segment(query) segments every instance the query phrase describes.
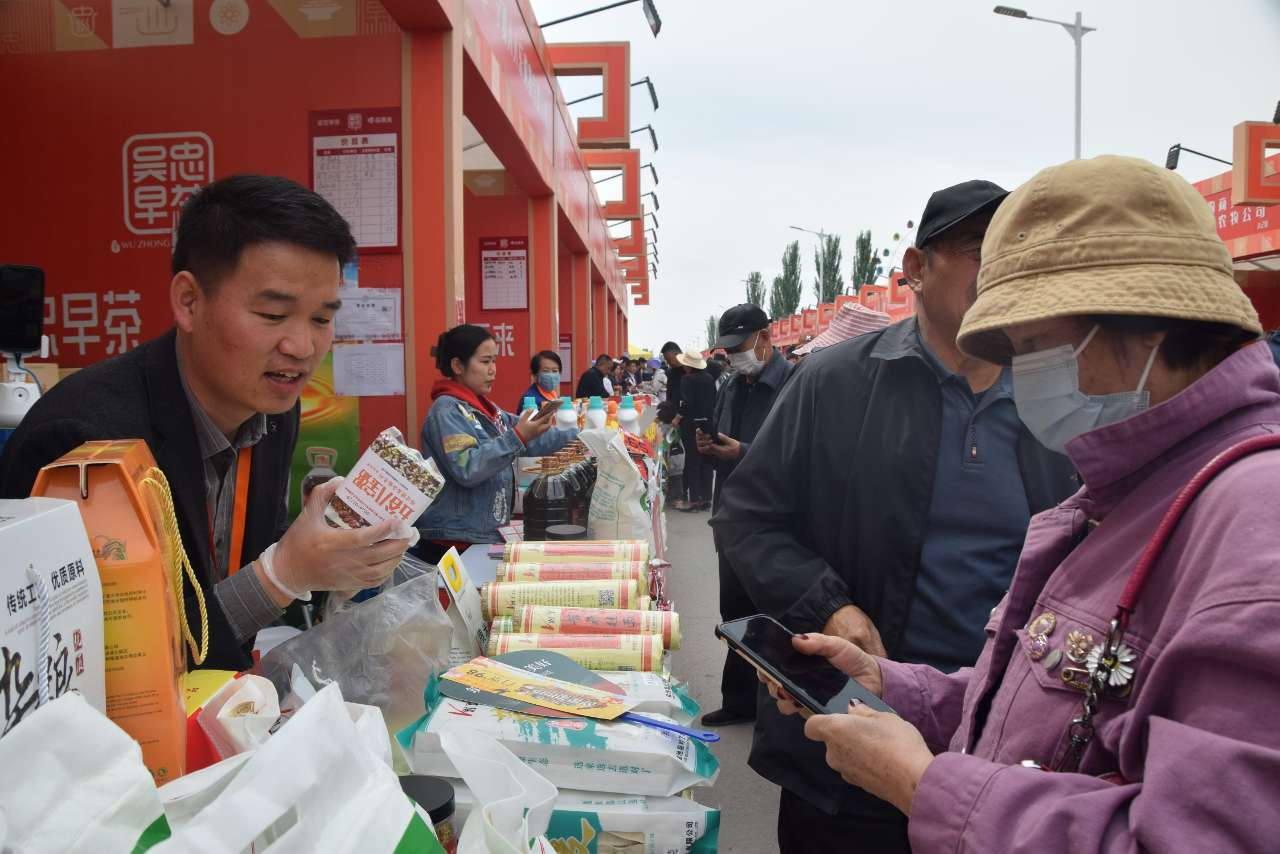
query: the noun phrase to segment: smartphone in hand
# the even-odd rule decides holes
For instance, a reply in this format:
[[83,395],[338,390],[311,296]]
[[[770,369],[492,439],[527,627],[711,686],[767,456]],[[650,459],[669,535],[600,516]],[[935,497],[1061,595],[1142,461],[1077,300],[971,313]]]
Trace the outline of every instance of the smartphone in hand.
[[727,642],[731,649],[745,659],[768,679],[778,685],[800,705],[812,714],[847,714],[849,701],[856,700],[878,711],[896,713],[888,704],[823,658],[799,653],[792,644],[793,633],[768,615],[756,615],[720,624],[715,629],[716,636]]

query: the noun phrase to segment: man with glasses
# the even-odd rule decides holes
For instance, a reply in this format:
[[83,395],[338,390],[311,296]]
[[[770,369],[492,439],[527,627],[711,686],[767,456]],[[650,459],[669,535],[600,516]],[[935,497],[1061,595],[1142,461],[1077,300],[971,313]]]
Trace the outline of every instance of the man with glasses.
[[[917,299],[917,316],[814,353],[795,369],[746,456],[725,485],[719,510],[711,521],[726,555],[754,604],[795,631],[840,635],[871,653],[951,671],[974,663],[985,641],[984,626],[1011,578],[1031,515],[1055,505],[1076,488],[1069,462],[1036,442],[1017,417],[1008,370],[964,355],[954,343],[962,317],[974,300],[984,231],[1007,192],[987,181],[969,181],[933,193],[924,211],[914,246],[906,251],[902,273]],[[777,830],[782,854],[844,850],[907,852],[906,818],[895,808],[845,784],[825,763],[822,744],[805,739],[799,719],[782,717],[763,688],[759,690],[751,766],[782,788]]]

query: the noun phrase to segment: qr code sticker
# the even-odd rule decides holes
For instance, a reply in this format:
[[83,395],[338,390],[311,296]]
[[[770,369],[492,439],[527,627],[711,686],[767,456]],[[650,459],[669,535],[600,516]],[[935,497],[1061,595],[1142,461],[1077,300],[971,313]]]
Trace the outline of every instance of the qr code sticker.
[[604,607],[616,607],[615,591],[611,590],[603,590],[599,592],[599,606]]

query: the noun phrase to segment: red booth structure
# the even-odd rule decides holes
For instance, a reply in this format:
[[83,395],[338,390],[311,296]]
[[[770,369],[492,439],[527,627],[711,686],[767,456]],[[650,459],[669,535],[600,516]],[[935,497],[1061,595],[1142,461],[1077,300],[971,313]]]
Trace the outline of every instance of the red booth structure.
[[[601,69],[607,115],[581,127],[571,118],[556,80],[556,46],[547,46],[527,0],[358,0],[354,2],[211,0],[132,3],[86,0],[8,0],[0,4],[0,108],[9,118],[0,145],[8,203],[0,214],[0,263],[35,264],[47,271],[46,326],[60,367],[77,368],[125,351],[169,328],[168,286],[171,239],[181,203],[215,178],[246,172],[285,175],[322,191],[354,225],[360,245],[357,287],[401,306],[399,327],[361,346],[391,378],[373,394],[341,397],[352,444],[362,446],[389,424],[416,437],[437,375],[430,350],[440,332],[461,321],[489,324],[501,346],[496,400],[507,407],[528,383],[528,356],[541,349],[559,350],[566,359],[564,392],[596,353],[625,351],[631,293],[592,178],[593,159],[619,159],[601,147],[626,148],[630,90],[627,44],[565,46],[566,74]],[[319,377],[303,404],[331,398],[338,377]],[[644,257],[643,229],[626,252]],[[333,357],[343,369],[355,351],[344,349]]]
[[894,323],[915,313],[915,296],[902,276],[901,271],[895,268],[889,272],[886,284],[867,283],[861,286],[856,294],[839,295],[834,302],[821,304],[815,309],[802,309],[801,313],[774,321],[770,328],[774,343],[779,346],[789,347],[801,344],[826,330],[840,307],[848,303],[860,304],[870,309],[887,313]]

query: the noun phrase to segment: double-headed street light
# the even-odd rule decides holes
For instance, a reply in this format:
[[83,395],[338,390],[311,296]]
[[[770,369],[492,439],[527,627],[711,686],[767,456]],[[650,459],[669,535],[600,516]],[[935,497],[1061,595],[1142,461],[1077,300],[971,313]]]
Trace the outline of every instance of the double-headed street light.
[[[631,87],[634,88],[646,84],[653,108],[656,112],[659,108],[659,103],[654,84],[648,76],[631,83]],[[604,93],[601,92],[584,96],[566,102],[566,106],[573,105],[598,98],[602,97]]]
[[1087,33],[1095,31],[1097,28],[1085,27],[1082,22],[1082,14],[1076,11],[1074,23],[1030,16],[1024,9],[999,5],[992,10],[996,14],[1021,19],[1051,23],[1063,27],[1073,39],[1075,46],[1075,138],[1074,155],[1075,159],[1081,159],[1081,120],[1082,44],[1083,38]]

